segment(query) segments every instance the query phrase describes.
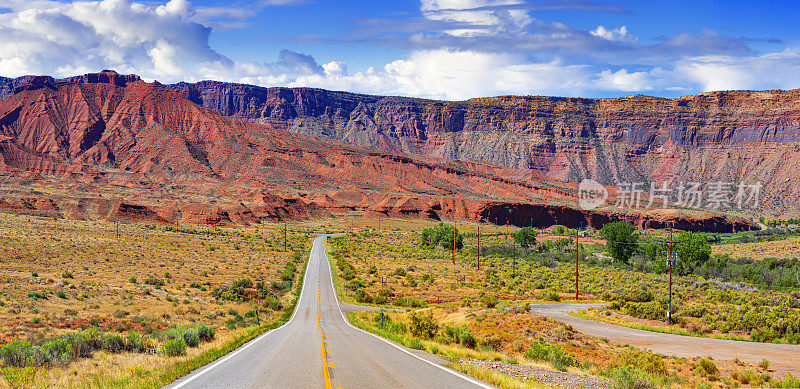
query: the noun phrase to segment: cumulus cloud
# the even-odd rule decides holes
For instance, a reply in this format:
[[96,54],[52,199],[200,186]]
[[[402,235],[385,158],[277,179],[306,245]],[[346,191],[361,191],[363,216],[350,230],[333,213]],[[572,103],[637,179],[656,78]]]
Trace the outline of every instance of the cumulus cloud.
[[235,7],[229,11],[195,8],[189,0],[174,0],[154,6],[129,0],[78,1],[70,3],[46,0],[0,0],[0,5],[12,11],[0,15],[0,41],[4,42],[0,57],[0,75],[48,74],[63,77],[110,68],[165,82],[215,80],[271,86],[307,86],[377,94],[456,99],[508,94],[535,95],[588,96],[642,93],[671,94],[724,89],[800,88],[796,75],[800,70],[800,53],[796,50],[762,54],[753,54],[743,40],[722,36],[711,30],[662,38],[651,44],[643,44],[623,26],[613,28],[600,25],[588,32],[556,22],[545,23],[530,16],[530,6],[520,0],[421,0],[421,16],[440,31],[410,34],[406,41],[410,48],[404,56],[353,72],[341,57],[321,64],[310,54],[284,50],[265,62],[234,61],[209,46],[212,29],[204,20],[216,12],[227,17],[239,17]]
[[630,42],[634,42],[638,39],[633,36],[628,34],[627,28],[626,26],[622,26],[615,29],[608,29],[601,25],[596,27],[596,29],[591,31],[591,35],[607,40],[611,41]]
[[204,64],[230,65],[232,61],[210,48],[208,40],[211,29],[191,20],[194,10],[187,0],[172,0],[165,4],[154,7],[122,0],[105,0],[98,2],[78,2],[66,4],[53,1],[11,4],[13,12],[0,14],[0,41],[5,43],[0,55],[0,74],[15,76],[26,74],[53,74],[57,76],[67,76],[80,69],[114,68],[128,72],[139,72],[148,77],[173,79],[182,72],[195,70]]

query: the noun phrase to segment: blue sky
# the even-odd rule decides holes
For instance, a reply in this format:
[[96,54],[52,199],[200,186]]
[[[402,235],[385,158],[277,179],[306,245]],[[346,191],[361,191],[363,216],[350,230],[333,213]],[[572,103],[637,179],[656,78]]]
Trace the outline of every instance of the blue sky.
[[506,94],[610,97],[639,94],[673,97],[715,90],[744,89],[800,89],[800,31],[797,27],[799,2],[706,1],[622,2],[579,0],[438,0],[398,1],[242,0],[100,1],[0,0],[0,56],[0,75],[12,77],[28,74],[72,75],[109,68],[163,82],[192,81],[211,79],[271,86],[307,86],[367,93],[412,96],[453,100]]

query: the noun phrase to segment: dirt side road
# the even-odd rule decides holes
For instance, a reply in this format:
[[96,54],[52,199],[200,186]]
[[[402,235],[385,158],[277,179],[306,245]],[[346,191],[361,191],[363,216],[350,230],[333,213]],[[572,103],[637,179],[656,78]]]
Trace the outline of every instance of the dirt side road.
[[710,357],[719,361],[729,361],[736,358],[747,363],[756,364],[765,358],[770,361],[770,369],[782,373],[789,372],[796,376],[800,375],[800,345],[761,343],[683,336],[634,329],[616,325],[579,318],[570,315],[566,313],[604,305],[605,304],[591,304],[569,303],[567,304],[544,304],[531,306],[531,312],[548,317],[572,326],[582,333],[599,338],[605,338],[616,344],[627,344],[669,356],[686,357]]

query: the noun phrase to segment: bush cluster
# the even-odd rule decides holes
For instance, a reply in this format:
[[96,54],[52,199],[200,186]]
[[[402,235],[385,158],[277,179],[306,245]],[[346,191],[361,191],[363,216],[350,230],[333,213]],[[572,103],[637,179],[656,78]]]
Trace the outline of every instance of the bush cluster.
[[413,336],[425,339],[433,339],[438,330],[438,325],[433,317],[431,313],[418,315],[417,313],[413,313],[410,317],[410,323],[409,330]]
[[394,322],[389,315],[387,315],[381,310],[374,318],[374,322],[376,327],[381,328],[385,331],[389,331],[393,333],[401,335],[407,333],[407,328],[405,324],[401,322]]
[[440,222],[437,226],[423,229],[421,235],[420,245],[424,247],[433,248],[437,246],[440,246],[447,250],[452,250],[454,245],[454,238],[455,240],[455,249],[459,250],[463,248],[463,235],[453,225]]
[[212,297],[222,300],[233,301],[248,301],[249,299],[246,290],[253,287],[252,281],[248,278],[242,278],[235,281],[230,285],[222,286],[214,288],[211,293]]
[[644,350],[630,348],[621,352],[614,364],[615,367],[631,367],[651,374],[662,375],[667,374],[667,368],[664,359],[660,356]]
[[78,358],[91,356],[94,351],[101,350],[114,353],[126,351],[135,352],[144,352],[147,348],[143,339],[137,332],[131,332],[126,336],[98,331],[94,329],[87,329],[79,332],[61,335],[55,338],[43,340],[37,344],[33,344],[26,341],[8,343],[0,348],[0,356],[7,366],[21,367],[34,366],[63,366]]
[[176,326],[168,329],[160,334],[160,338],[164,340],[164,344],[162,348],[163,353],[168,356],[173,356],[184,355],[187,347],[197,347],[203,342],[213,340],[215,333],[214,329],[202,324],[192,327]]
[[561,371],[566,371],[567,367],[576,365],[575,359],[567,353],[557,344],[550,344],[541,339],[537,339],[523,354],[524,357],[530,360],[537,361],[549,361],[553,367]]
[[461,327],[445,325],[442,331],[436,335],[436,340],[442,343],[453,343],[461,345],[461,346],[473,349],[478,345],[478,338],[471,332],[467,326],[462,324]]

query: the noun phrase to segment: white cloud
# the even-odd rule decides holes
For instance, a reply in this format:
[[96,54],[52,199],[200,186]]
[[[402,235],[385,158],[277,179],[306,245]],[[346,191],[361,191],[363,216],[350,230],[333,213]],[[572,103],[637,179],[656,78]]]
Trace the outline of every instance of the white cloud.
[[629,35],[626,26],[622,26],[615,29],[608,29],[601,25],[597,26],[595,30],[590,31],[591,35],[607,40],[611,41],[628,42],[636,42],[637,40],[636,36]]
[[344,62],[338,61],[332,61],[328,63],[323,65],[324,73],[328,76],[334,76],[347,75],[348,71],[347,66]]
[[521,0],[422,0],[420,8],[424,17],[430,20],[452,22],[469,25],[474,25],[474,27],[452,29],[444,32],[451,35],[464,37],[520,30],[532,22],[531,18],[525,10],[504,8],[503,6],[512,6],[524,4]]
[[596,89],[622,91],[628,92],[653,90],[653,80],[650,73],[646,72],[634,72],[630,73],[624,68],[614,72],[608,70],[604,70],[599,73],[594,85]]
[[373,68],[350,75],[327,73],[297,78],[290,86],[309,86],[333,89],[345,89],[378,94],[414,96],[455,100],[483,96],[510,94],[562,94],[577,95],[590,86],[591,73],[584,66],[574,65],[564,65],[556,61],[544,63],[529,63],[513,55],[470,51],[442,50],[414,51],[408,58],[394,61],[377,70]]
[[207,64],[231,64],[230,60],[211,49],[208,43],[210,29],[191,20],[194,10],[188,0],[172,0],[160,6],[153,7],[124,0],[82,1],[67,4],[54,1],[44,1],[28,3],[13,2],[9,4],[13,12],[0,14],[0,41],[5,42],[0,53],[0,74],[15,76],[27,74],[51,74],[57,76],[67,76],[77,69],[95,69],[112,68],[127,72],[137,72],[145,77],[173,80],[182,74],[190,73]]
[[779,53],[769,53],[758,56],[742,57],[720,56],[709,56],[685,59],[678,62],[675,67],[677,73],[682,74],[690,80],[699,83],[703,91],[742,89],[791,89],[800,88],[800,80],[797,76],[800,72],[800,50],[787,50]]
[[[147,5],[126,0],[81,1],[70,3],[45,0],[0,0],[0,6],[7,6],[13,11],[0,15],[0,75],[48,74],[58,76],[81,74],[107,68],[165,82],[196,81],[207,79],[271,86],[308,86],[367,93],[452,99],[511,94],[579,96],[642,93],[689,93],[700,90],[787,88],[800,88],[800,50],[753,55],[741,49],[736,41],[705,31],[699,36],[681,34],[643,52],[656,54],[676,48],[694,47],[709,55],[683,54],[672,59],[646,64],[616,63],[598,56],[593,59],[571,57],[567,54],[545,55],[541,52],[555,41],[577,51],[613,52],[621,47],[632,51],[643,49],[624,25],[613,29],[600,26],[591,31],[581,31],[556,22],[547,24],[531,19],[519,0],[422,0],[421,11],[426,18],[460,25],[442,35],[451,40],[480,38],[489,41],[505,42],[534,21],[538,36],[528,36],[529,49],[454,48],[447,45],[415,50],[400,58],[377,64],[367,70],[351,71],[341,57],[320,65],[311,55],[282,50],[273,62],[234,62],[208,46],[211,28],[198,22],[198,12],[188,0],[173,0],[160,5]],[[733,47],[739,55],[720,55],[718,47]]]

